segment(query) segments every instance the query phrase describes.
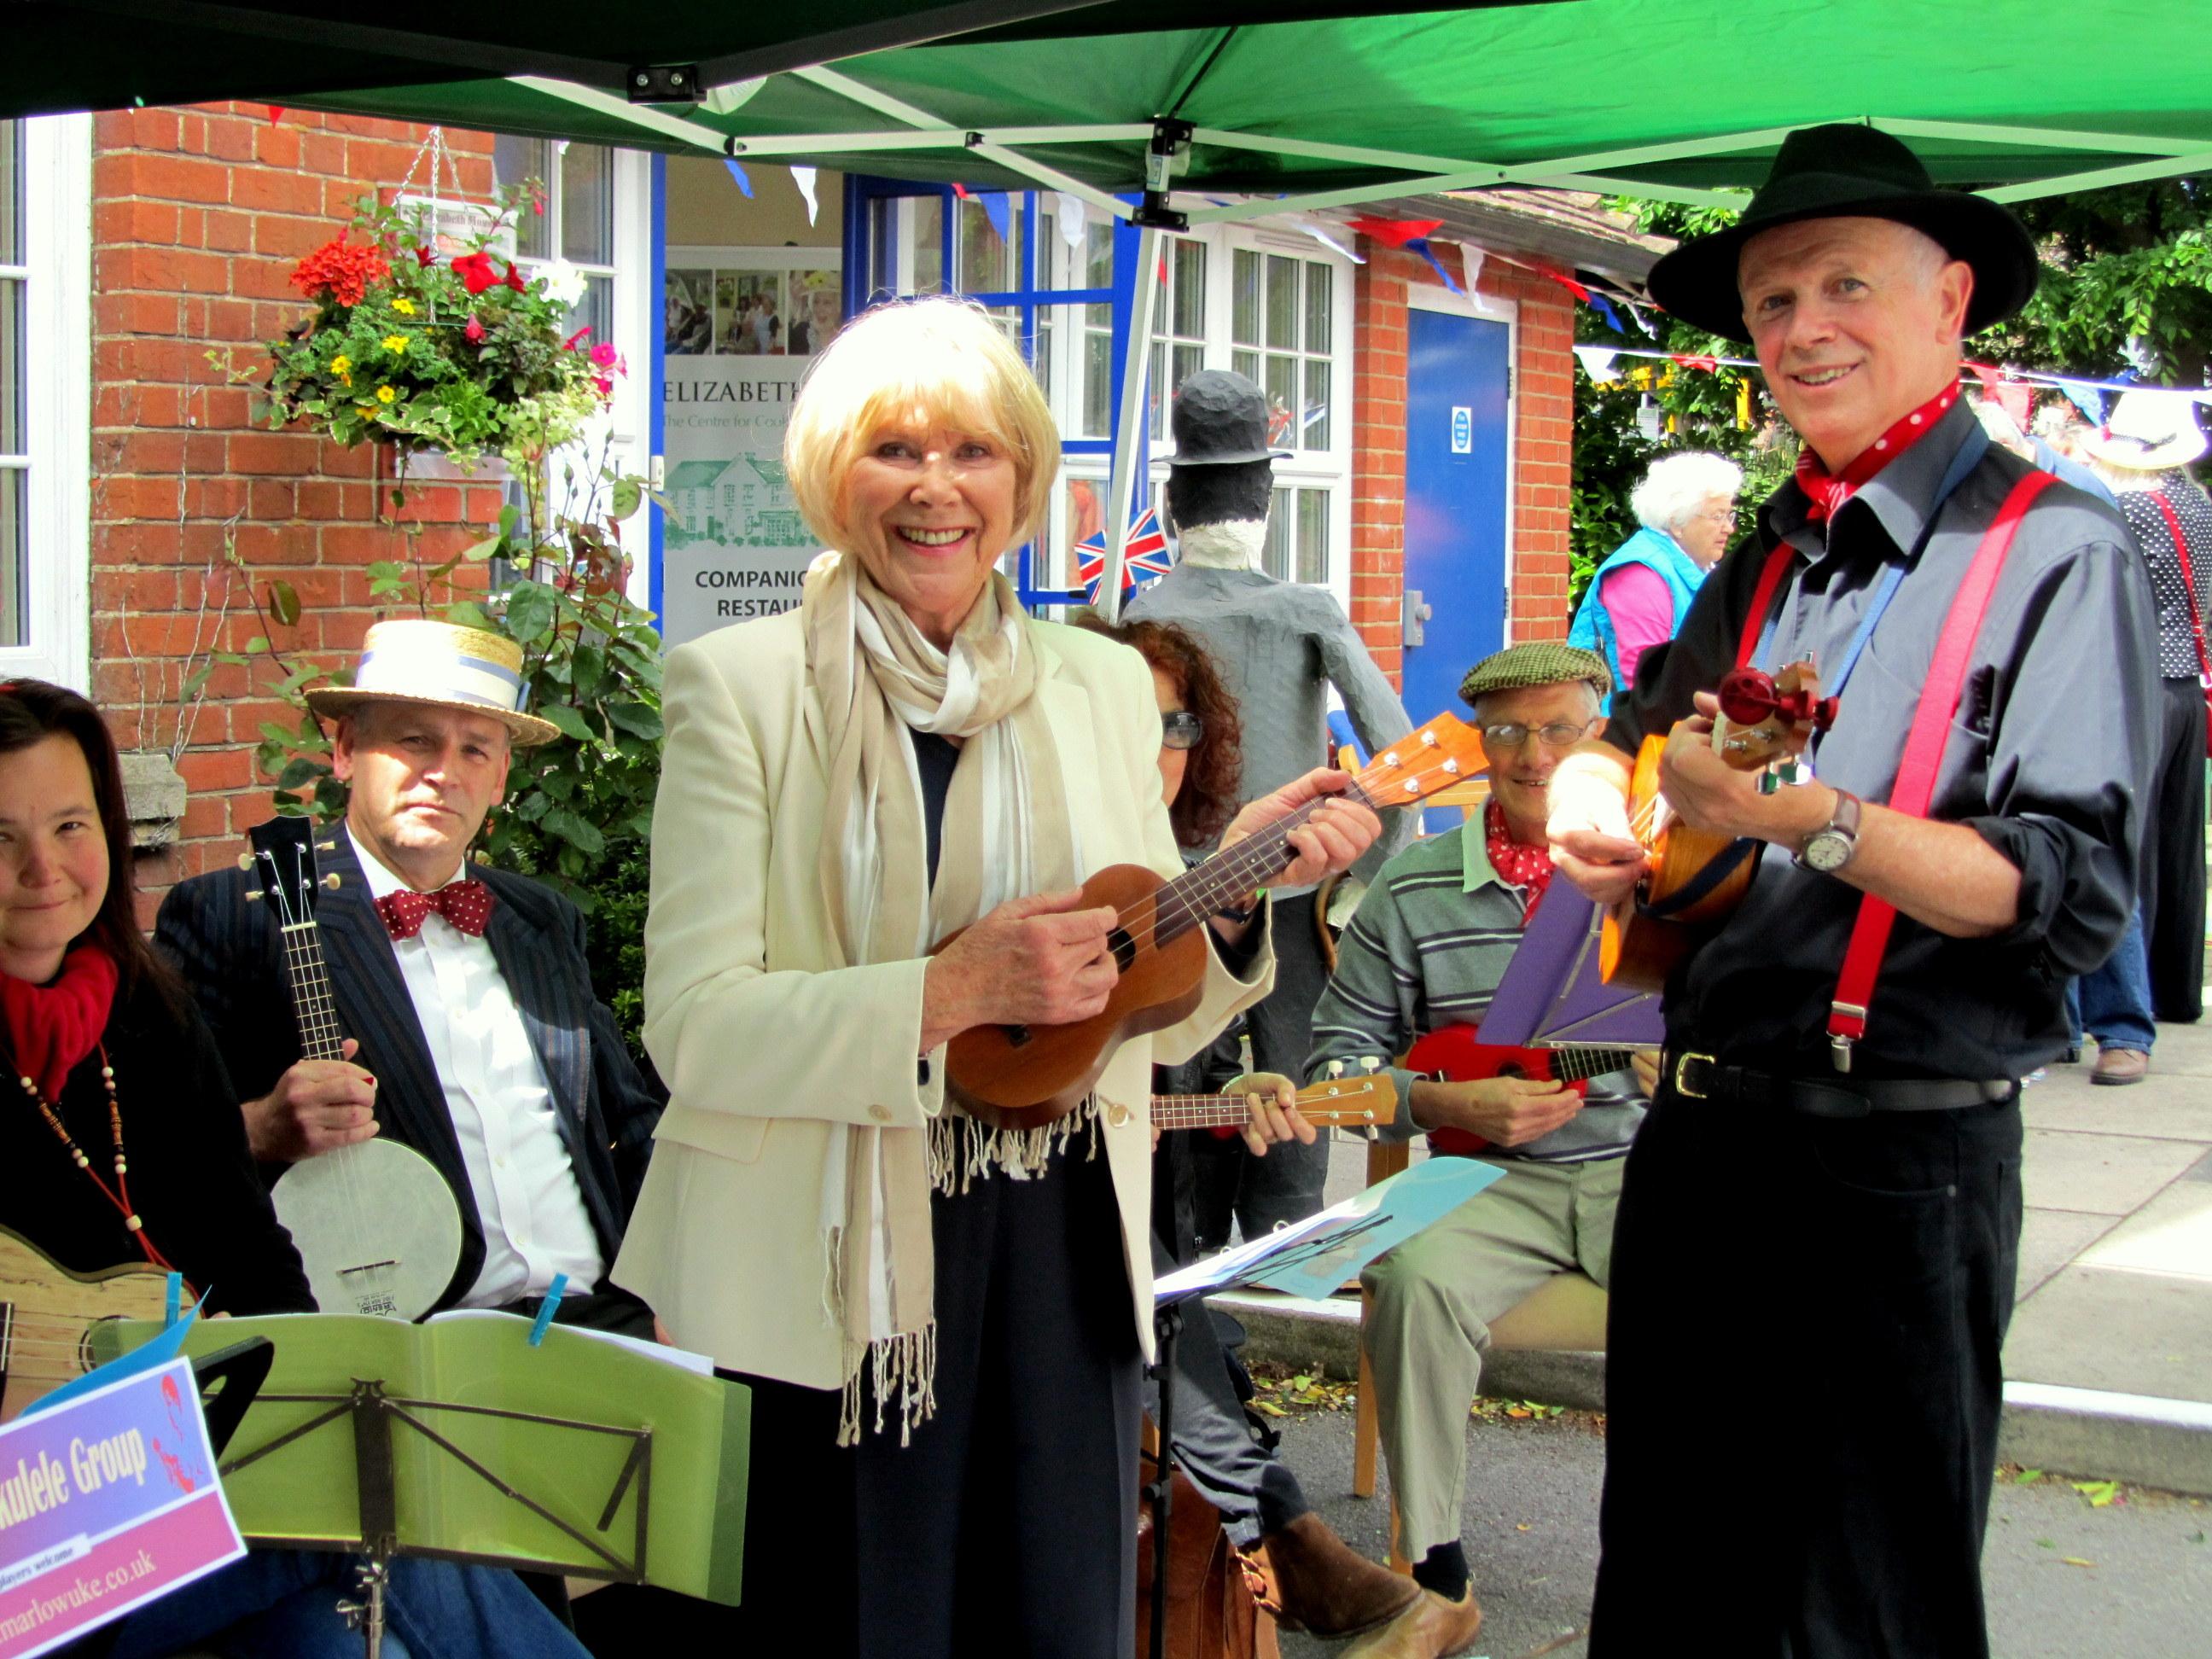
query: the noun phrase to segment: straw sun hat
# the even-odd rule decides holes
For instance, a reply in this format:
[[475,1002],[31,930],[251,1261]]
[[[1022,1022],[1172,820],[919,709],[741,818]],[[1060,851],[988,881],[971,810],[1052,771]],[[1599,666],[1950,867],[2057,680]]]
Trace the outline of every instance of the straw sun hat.
[[490,633],[434,621],[410,619],[379,622],[368,630],[351,686],[322,688],[307,692],[307,702],[317,714],[337,718],[369,703],[417,703],[491,715],[507,726],[516,747],[538,746],[561,735],[557,726],[520,708],[525,695],[520,646]]

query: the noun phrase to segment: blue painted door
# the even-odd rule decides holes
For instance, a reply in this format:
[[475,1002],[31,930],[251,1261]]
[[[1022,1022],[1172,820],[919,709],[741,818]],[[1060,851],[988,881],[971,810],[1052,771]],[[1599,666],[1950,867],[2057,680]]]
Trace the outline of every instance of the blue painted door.
[[1504,644],[1506,577],[1509,329],[1505,323],[1412,307],[1408,313],[1405,531],[1405,579],[1408,597],[1418,592],[1431,611],[1421,625],[1425,641],[1404,651],[1404,704],[1417,724],[1447,708],[1462,714],[1456,689],[1470,665]]

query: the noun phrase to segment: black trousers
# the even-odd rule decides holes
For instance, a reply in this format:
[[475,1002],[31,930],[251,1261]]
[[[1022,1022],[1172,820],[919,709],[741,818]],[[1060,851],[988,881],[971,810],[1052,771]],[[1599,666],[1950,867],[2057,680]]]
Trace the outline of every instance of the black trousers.
[[[1231,1542],[1243,1548],[1291,1523],[1312,1508],[1294,1474],[1277,1457],[1275,1437],[1258,1430],[1245,1409],[1251,1390],[1248,1375],[1231,1346],[1243,1340],[1241,1328],[1199,1298],[1185,1303],[1176,1350],[1176,1379],[1172,1437],[1177,1464],[1218,1511]],[[1155,1273],[1164,1273],[1177,1265],[1165,1241],[1156,1231],[1152,1241]],[[1159,1384],[1149,1373],[1144,1385],[1144,1407],[1157,1422]]]
[[2202,1018],[2206,904],[2206,707],[2203,691],[2194,679],[2166,679],[2164,739],[2153,799],[2146,805],[2144,880],[2141,883],[2154,1017],[2162,1022],[2192,1023]]
[[[1974,1659],[1987,1653],[1979,1560],[1993,1477],[2001,1391],[2000,1349],[2013,1304],[2021,1208],[2018,1103],[1822,1121],[1776,1105],[1718,1109],[1662,1088],[1629,1155],[1616,1225],[1607,1351],[1607,1455],[1591,1649],[1592,1659],[1642,1659],[1693,1632],[1705,1659]],[[1710,1498],[1717,1478],[1728,1484],[1727,1518],[1715,1524]]]
[[[1280,1224],[1304,1219],[1321,1209],[1328,1170],[1328,1137],[1322,1136],[1310,1146],[1292,1142],[1273,1146],[1265,1158],[1254,1158],[1241,1140],[1193,1135],[1192,1142],[1196,1175],[1194,1221],[1200,1253],[1211,1253],[1227,1244],[1232,1217],[1247,1239],[1259,1237]],[[1328,979],[1316,931],[1314,896],[1310,893],[1275,901],[1273,924],[1277,975],[1273,990],[1244,1015],[1255,1070],[1280,1073],[1301,1084],[1312,1044],[1312,1013]]]
[[859,1446],[837,1446],[838,1395],[752,1376],[752,1452],[742,1607],[726,1627],[742,1651],[804,1654],[810,1659],[951,1659],[985,1654],[1048,1659],[1125,1659],[1133,1645],[1135,1515],[1140,1359],[1111,1179],[1103,1153],[1088,1159],[1083,1135],[1039,1177],[1018,1182],[999,1173],[933,1202],[938,1343],[934,1414],[902,1446],[895,1408],[878,1434],[868,1401]]

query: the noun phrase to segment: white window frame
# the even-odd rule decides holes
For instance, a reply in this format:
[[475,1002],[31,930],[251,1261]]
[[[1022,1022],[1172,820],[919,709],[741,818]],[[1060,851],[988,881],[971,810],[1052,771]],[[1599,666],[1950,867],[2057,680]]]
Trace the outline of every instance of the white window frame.
[[1504,483],[1503,646],[1516,644],[1513,599],[1517,548],[1522,544],[1517,526],[1521,510],[1517,497],[1519,393],[1522,380],[1518,302],[1471,292],[1455,295],[1437,284],[1408,283],[1407,301],[1410,309],[1421,309],[1506,325],[1507,331],[1506,452]]
[[[627,366],[628,374],[616,375],[610,408],[612,442],[606,462],[618,471],[646,477],[650,468],[651,400],[659,395],[653,376],[656,299],[651,292],[653,259],[652,157],[643,151],[611,149],[611,187],[613,194],[612,264],[570,264],[588,273],[610,276],[614,344]],[[624,526],[624,545],[632,562],[627,597],[640,606],[649,605],[652,578],[647,514],[658,509],[648,504]],[[552,165],[545,179],[553,252],[547,257],[521,256],[517,262],[530,276],[562,260],[560,225],[561,181],[559,176],[570,141],[551,142]],[[580,463],[599,455],[604,435],[594,433],[574,446]]]
[[23,157],[27,266],[3,268],[24,282],[27,337],[24,362],[26,452],[9,459],[28,473],[24,509],[29,544],[23,599],[24,644],[0,649],[0,675],[42,678],[85,692],[90,683],[90,466],[92,120],[86,113],[26,118]]
[[[1304,234],[1261,224],[1255,226],[1218,224],[1178,234],[1207,247],[1204,366],[1228,370],[1235,348],[1231,339],[1233,250],[1242,248],[1325,264],[1332,270],[1330,446],[1325,450],[1301,451],[1274,464],[1276,489],[1325,488],[1330,491],[1328,520],[1329,569],[1322,587],[1349,613],[1353,567],[1352,533],[1356,433],[1352,414],[1356,361],[1353,335],[1356,262]],[[1057,416],[1082,408],[1083,324],[1079,315],[1052,331],[1051,381]],[[1088,454],[1068,457],[1052,506],[1046,544],[1057,550],[1066,544],[1065,480],[1083,478],[1105,489],[1108,458]],[[1040,243],[1056,250],[1050,287],[1070,288],[1079,285],[1082,250],[1068,248],[1056,234],[1044,233]],[[1159,501],[1172,456],[1172,443],[1152,445],[1147,501]]]

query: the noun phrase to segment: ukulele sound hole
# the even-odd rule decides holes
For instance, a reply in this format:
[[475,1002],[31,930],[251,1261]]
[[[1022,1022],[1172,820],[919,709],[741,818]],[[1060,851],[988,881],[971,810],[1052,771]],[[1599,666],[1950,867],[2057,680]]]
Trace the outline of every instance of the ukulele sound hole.
[[1032,1040],[1033,1034],[1030,1029],[1024,1024],[1004,1026],[1002,1030],[1010,1046],[1018,1049],[1025,1046]]
[[1117,927],[1109,935],[1108,945],[1115,959],[1119,971],[1125,974],[1133,967],[1136,949],[1135,943],[1126,930]]

